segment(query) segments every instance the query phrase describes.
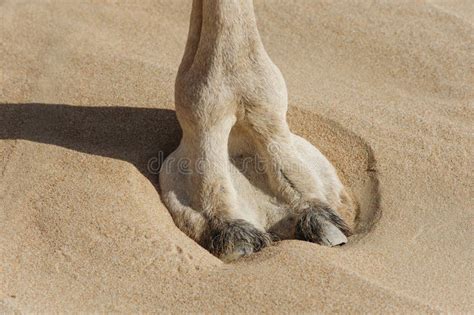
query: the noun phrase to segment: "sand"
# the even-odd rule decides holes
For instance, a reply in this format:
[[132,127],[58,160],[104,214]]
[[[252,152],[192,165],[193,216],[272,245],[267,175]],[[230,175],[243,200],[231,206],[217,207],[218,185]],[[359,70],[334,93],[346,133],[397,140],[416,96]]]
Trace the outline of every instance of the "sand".
[[230,312],[234,313],[275,312],[431,313],[436,312],[474,312],[473,240],[474,66],[474,2],[469,0],[397,1],[357,1],[275,0],[255,1],[259,27],[266,49],[285,76],[289,90],[290,128],[320,148],[336,166],[343,181],[351,188],[361,208],[358,232],[344,247],[328,248],[305,242],[285,241],[232,264],[224,264],[184,235],[175,225],[161,201],[154,163],[162,151],[165,157],[178,145],[180,132],[173,109],[173,82],[186,41],[190,0],[144,1],[28,1],[2,0],[0,8],[0,312]]

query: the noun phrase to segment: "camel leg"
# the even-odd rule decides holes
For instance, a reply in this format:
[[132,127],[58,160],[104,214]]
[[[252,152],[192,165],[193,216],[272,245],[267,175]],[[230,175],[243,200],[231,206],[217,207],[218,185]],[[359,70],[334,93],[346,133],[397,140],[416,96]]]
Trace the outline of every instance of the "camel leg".
[[[265,230],[256,214],[250,209],[240,208],[236,191],[230,173],[231,164],[228,147],[230,132],[237,120],[238,104],[234,85],[231,81],[232,75],[228,68],[234,64],[239,51],[238,39],[224,35],[228,32],[239,33],[233,28],[241,25],[239,21],[225,21],[218,23],[219,19],[231,14],[241,3],[237,1],[224,1],[217,3],[212,1],[194,0],[193,5],[188,40],[182,62],[176,79],[175,90],[176,111],[178,119],[183,131],[183,137],[177,150],[165,161],[164,170],[160,175],[165,200],[178,227],[215,255],[224,260],[232,260],[259,250],[271,242],[271,237]],[[188,168],[184,170],[170,164],[186,162]]]
[[[286,122],[287,98],[286,85],[280,72],[267,55],[259,36],[251,0],[194,0],[188,39],[184,56],[176,79],[175,96],[177,116],[183,131],[183,137],[179,147],[166,160],[160,173],[160,182],[163,198],[178,227],[214,254],[224,260],[231,260],[256,251],[271,243],[272,237],[265,230],[286,215],[287,207],[297,218],[294,237],[327,245],[341,244],[346,241],[345,236],[349,231],[334,209],[338,208],[343,187],[330,163],[311,145],[291,133]],[[268,195],[257,197],[258,192],[249,180],[236,184],[236,175],[231,174],[232,163],[230,153],[237,154],[245,153],[237,143],[254,142],[246,149],[268,163],[266,181],[272,192],[272,201],[265,204],[274,208],[273,196],[279,199],[277,210],[273,212],[262,206]],[[318,156],[317,165],[308,165],[308,161],[314,161],[313,154]],[[188,166],[182,170],[182,161]],[[254,203],[244,201],[251,198]]]

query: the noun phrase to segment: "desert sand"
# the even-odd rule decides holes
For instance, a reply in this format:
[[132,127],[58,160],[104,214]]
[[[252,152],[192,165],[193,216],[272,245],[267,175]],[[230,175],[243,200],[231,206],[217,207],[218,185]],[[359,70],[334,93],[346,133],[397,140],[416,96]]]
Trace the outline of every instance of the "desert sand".
[[173,84],[186,40],[191,0],[127,1],[28,1],[2,0],[0,10],[0,312],[227,312],[236,313],[273,312],[431,313],[436,312],[474,312],[473,240],[474,162],[474,2],[469,0],[385,1],[255,0],[259,28],[265,47],[287,80],[290,107],[288,118],[292,130],[318,147],[335,165],[344,183],[350,188],[360,207],[357,232],[344,247],[330,248],[295,240],[283,241],[252,256],[226,265],[184,235],[175,225],[160,199],[158,178],[153,161],[172,152],[179,142],[180,130],[173,109]]

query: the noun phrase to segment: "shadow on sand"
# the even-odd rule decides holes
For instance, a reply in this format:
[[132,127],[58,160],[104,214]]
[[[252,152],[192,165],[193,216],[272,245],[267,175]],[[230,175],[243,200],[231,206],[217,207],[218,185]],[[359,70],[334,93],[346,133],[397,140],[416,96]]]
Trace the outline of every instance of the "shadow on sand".
[[88,107],[57,104],[32,104],[0,104],[0,139],[20,139],[55,145],[86,153],[123,160],[131,163],[158,188],[158,176],[147,167],[150,160],[169,155],[178,145],[182,134],[174,111],[165,109],[159,109],[124,107]]

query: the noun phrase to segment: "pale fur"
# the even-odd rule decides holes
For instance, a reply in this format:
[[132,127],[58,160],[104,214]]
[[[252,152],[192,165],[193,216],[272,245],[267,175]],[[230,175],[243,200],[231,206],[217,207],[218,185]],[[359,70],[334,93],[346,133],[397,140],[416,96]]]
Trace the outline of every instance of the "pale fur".
[[[252,0],[194,0],[186,49],[176,80],[175,91],[176,113],[183,132],[180,145],[166,160],[160,173],[160,183],[163,198],[178,227],[192,238],[207,248],[212,248],[212,242],[224,234],[221,230],[228,227],[227,222],[246,222],[253,228],[264,233],[269,230],[281,238],[294,238],[296,221],[303,210],[323,204],[332,209],[351,206],[334,168],[320,152],[305,140],[291,133],[286,121],[287,101],[287,88],[282,75],[265,51],[257,29]],[[242,236],[236,236],[231,247],[216,252],[219,256],[236,258],[256,250],[239,248]],[[248,232],[250,240],[254,237],[261,239],[258,231]],[[345,242],[344,236],[335,235],[338,244]],[[221,242],[233,242],[222,238]]]

